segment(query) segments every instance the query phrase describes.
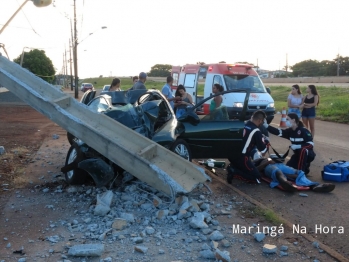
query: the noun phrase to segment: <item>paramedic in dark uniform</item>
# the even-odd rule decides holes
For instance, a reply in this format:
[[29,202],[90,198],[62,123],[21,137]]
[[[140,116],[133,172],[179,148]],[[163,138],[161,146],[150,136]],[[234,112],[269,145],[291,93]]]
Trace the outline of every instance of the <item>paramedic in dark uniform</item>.
[[227,169],[228,173],[227,179],[228,183],[232,183],[233,176],[240,176],[241,179],[250,182],[255,182],[260,183],[260,173],[252,161],[251,157],[251,151],[257,148],[262,154],[264,156],[268,149],[267,144],[259,128],[263,124],[266,117],[265,111],[258,110],[253,113],[251,120],[246,123],[243,132],[243,144],[244,146],[240,156],[236,159],[228,159],[231,163]]
[[312,136],[309,130],[305,128],[303,124],[295,113],[288,113],[286,120],[286,126],[289,128],[283,129],[277,128],[270,126],[265,122],[264,125],[270,133],[282,137],[291,141],[290,147],[294,152],[290,159],[287,163],[287,166],[293,167],[294,169],[301,170],[306,174],[310,173],[309,172],[310,163],[314,160],[316,155],[313,150],[314,145]]

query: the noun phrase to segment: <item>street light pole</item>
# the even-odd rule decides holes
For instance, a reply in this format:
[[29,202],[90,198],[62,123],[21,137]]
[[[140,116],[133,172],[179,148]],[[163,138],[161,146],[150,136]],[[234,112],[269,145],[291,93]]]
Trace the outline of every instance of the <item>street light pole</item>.
[[24,54],[25,54],[24,50],[27,49],[32,49],[30,50],[37,49],[44,50],[44,48],[39,48],[27,47],[23,47],[22,54],[21,55],[20,66],[22,67],[23,62],[24,58]]

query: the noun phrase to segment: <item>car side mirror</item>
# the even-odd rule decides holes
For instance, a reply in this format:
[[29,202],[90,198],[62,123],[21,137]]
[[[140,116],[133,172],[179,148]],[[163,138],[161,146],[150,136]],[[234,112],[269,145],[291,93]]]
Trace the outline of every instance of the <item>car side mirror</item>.
[[267,92],[270,94],[271,94],[271,89],[268,87],[266,87]]

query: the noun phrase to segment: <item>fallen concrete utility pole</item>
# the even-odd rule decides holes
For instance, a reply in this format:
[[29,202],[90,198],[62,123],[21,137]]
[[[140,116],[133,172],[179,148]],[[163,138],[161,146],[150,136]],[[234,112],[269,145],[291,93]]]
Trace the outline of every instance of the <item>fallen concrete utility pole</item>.
[[209,180],[203,169],[193,164],[161,146],[149,139],[137,133],[105,115],[93,112],[85,105],[77,101],[72,97],[34,75],[24,68],[0,55],[0,84],[8,89],[26,103],[50,119],[75,136],[84,141],[88,141],[88,145],[139,179],[147,183],[153,187],[171,196],[180,193],[187,193],[191,191],[199,184]]

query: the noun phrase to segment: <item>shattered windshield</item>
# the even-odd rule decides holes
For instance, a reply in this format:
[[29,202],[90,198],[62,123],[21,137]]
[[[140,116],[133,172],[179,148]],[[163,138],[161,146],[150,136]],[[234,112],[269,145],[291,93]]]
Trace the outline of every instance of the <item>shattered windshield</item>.
[[228,91],[229,90],[251,88],[251,92],[256,93],[263,93],[267,92],[262,82],[258,76],[242,75],[224,75],[224,80]]

